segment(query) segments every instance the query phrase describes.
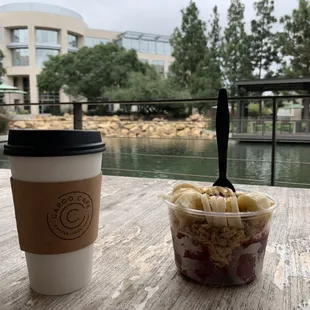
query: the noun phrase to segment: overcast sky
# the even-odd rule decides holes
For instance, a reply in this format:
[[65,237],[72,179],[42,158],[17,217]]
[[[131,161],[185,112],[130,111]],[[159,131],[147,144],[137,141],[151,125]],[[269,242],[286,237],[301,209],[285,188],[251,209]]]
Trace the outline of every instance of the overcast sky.
[[[48,1],[44,0],[28,1],[21,0],[17,1],[10,1],[0,0],[0,5],[11,3],[30,2],[50,3],[71,9],[82,15],[90,28],[94,28],[119,31],[132,31],[145,32],[157,34],[165,34],[170,35],[175,27],[180,25],[181,19],[181,15],[180,10],[188,5],[189,0],[52,0]],[[218,5],[221,21],[221,26],[224,27],[226,23],[226,16],[230,0],[195,0],[196,3],[204,20],[208,21],[214,5]],[[297,0],[275,0],[275,15],[279,17],[289,13],[297,6]],[[253,6],[254,0],[242,0],[246,7],[245,19],[248,22],[255,17]]]

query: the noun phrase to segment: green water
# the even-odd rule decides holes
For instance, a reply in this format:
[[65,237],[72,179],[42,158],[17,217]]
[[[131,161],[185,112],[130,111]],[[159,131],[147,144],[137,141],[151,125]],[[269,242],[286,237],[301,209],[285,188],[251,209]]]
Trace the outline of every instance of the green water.
[[[159,139],[136,139],[114,138],[105,140],[107,149],[103,159],[103,174],[142,177],[153,177],[205,181],[214,181],[217,176],[217,150],[215,141],[197,140]],[[230,141],[228,153],[228,176],[234,183],[247,184],[256,184],[269,185],[271,168],[271,144],[244,144]],[[277,144],[276,153],[276,186],[310,187],[310,145]],[[0,155],[0,168],[9,168],[6,156]],[[2,155],[3,144],[0,150]]]

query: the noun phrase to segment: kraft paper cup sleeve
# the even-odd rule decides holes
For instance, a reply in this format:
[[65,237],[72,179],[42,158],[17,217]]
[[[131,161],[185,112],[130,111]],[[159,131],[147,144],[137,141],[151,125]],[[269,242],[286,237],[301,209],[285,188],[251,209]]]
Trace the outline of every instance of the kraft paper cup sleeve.
[[21,250],[31,253],[38,254],[57,254],[75,251],[91,245],[96,239],[98,234],[102,173],[96,177],[77,181],[45,183],[27,182],[16,180],[11,178],[11,184],[20,246]]

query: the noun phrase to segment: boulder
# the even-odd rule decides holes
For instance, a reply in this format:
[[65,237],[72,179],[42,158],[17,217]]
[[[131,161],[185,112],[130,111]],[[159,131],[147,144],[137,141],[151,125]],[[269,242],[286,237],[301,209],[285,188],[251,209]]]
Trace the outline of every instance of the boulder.
[[189,128],[185,128],[184,130],[178,132],[177,135],[178,136],[182,137],[185,136],[190,136],[191,134],[191,130]]
[[110,123],[109,126],[109,127],[114,129],[115,130],[119,129],[119,123],[118,123],[114,121]]
[[102,129],[100,131],[102,135],[106,136],[110,134],[109,130],[106,128]]
[[176,125],[176,129],[179,131],[180,130],[184,130],[185,129],[185,125],[182,123],[180,123]]
[[136,124],[130,123],[128,123],[123,126],[124,128],[129,130],[135,127],[137,127]]
[[26,128],[26,123],[23,121],[16,121],[15,120],[14,125],[15,128],[24,129]]
[[139,128],[138,126],[135,126],[129,129],[131,130],[128,131],[132,132],[136,132],[140,129]]
[[127,136],[129,132],[129,130],[127,129],[121,129],[121,133],[120,131],[121,135],[122,136]]
[[86,127],[86,129],[90,130],[94,130],[98,129],[98,124],[97,124],[94,122],[88,122],[85,127]]
[[194,114],[189,117],[191,121],[198,121],[200,118],[201,117],[200,114]]
[[162,129],[164,134],[168,135],[173,133],[174,129],[173,129],[172,125],[167,125],[169,124],[165,125]]
[[205,139],[212,140],[213,138],[213,136],[205,133],[202,133],[201,137]]
[[202,129],[206,127],[206,123],[204,122],[199,122],[197,125],[197,127]]
[[150,126],[150,124],[146,123],[142,125],[142,131],[144,131],[144,132],[148,130]]
[[97,123],[97,128],[103,128],[101,129],[108,128],[110,127],[110,122],[99,122],[101,123]]
[[27,121],[26,123],[25,121],[26,128],[35,128],[35,126],[33,122],[29,121]]
[[115,122],[119,122],[120,120],[119,116],[115,115],[113,116],[112,116],[110,120]]
[[148,132],[149,134],[153,134],[155,131],[154,127],[152,126],[150,126]]
[[191,135],[195,137],[200,137],[201,135],[201,129],[197,128],[193,128],[191,131]]

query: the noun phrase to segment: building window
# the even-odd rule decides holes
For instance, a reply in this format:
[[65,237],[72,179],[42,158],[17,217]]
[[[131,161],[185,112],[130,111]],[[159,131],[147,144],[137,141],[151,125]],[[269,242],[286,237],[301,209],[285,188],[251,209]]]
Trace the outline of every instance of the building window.
[[150,62],[146,59],[139,59],[139,61],[143,63],[147,63],[148,64]]
[[140,52],[152,53],[156,53],[156,43],[155,41],[141,40],[140,43]]
[[58,40],[58,31],[53,30],[41,29],[36,29],[36,43],[41,44],[49,44],[56,45],[59,43]]
[[171,55],[172,51],[172,48],[169,42],[162,42],[153,40],[149,40],[128,38],[123,38],[117,43],[121,46],[128,50],[130,49],[134,49],[138,52],[157,54],[167,55]]
[[77,48],[78,46],[78,36],[72,34],[68,34],[68,46],[73,48]]
[[11,42],[24,43],[28,43],[28,29],[12,29],[11,32]]
[[59,54],[59,52],[58,50],[44,49],[36,49],[36,59],[37,67],[43,67],[45,61],[49,60],[49,56],[55,56]]
[[27,49],[16,49],[12,50],[12,65],[15,66],[28,66],[29,64],[29,50]]
[[153,59],[152,64],[155,68],[155,69],[160,75],[164,75],[164,61],[158,60],[154,60]]
[[171,55],[172,50],[171,47],[170,43],[164,42],[162,42],[158,41],[156,45],[156,50],[157,54],[170,55]]
[[93,47],[99,44],[105,44],[109,42],[108,39],[102,38],[89,37],[85,37],[85,46],[92,47]]

